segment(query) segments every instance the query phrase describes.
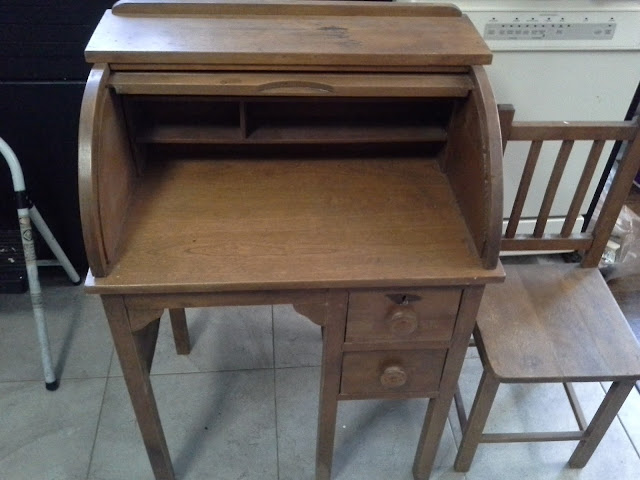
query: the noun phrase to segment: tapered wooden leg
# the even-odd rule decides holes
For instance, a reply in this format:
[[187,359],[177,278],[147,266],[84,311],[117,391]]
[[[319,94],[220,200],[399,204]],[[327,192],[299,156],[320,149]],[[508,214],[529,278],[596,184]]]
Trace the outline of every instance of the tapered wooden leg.
[[462,429],[464,429],[466,425],[467,421],[467,417],[466,412],[458,383],[454,396],[454,403],[459,423]]
[[429,478],[435,459],[437,451],[456,389],[461,368],[475,322],[477,312],[483,292],[483,287],[467,287],[463,292],[455,328],[453,334],[449,353],[443,371],[438,397],[430,400],[419,441],[413,468],[414,479],[425,480]]
[[131,331],[128,314],[122,296],[104,295],[102,299],[105,310],[130,397],[147,452],[156,480],[175,480],[174,473],[159,416],[149,377],[149,372],[153,354],[151,350],[155,347],[155,336],[157,339],[157,327],[151,325],[155,320],[137,333]]
[[188,329],[187,327],[185,311],[182,307],[175,309],[169,309],[169,312],[176,349],[177,354],[181,355],[185,355],[190,353],[191,348]]
[[480,382],[469,417],[463,432],[463,436],[454,465],[455,470],[461,472],[465,472],[469,470],[484,430],[485,425],[498,389],[499,383],[495,377],[484,369]]
[[340,388],[342,356],[342,347],[344,340],[346,316],[347,294],[339,292],[329,294],[326,322],[323,328],[323,349],[319,403],[317,440],[316,463],[316,480],[329,480],[331,476],[337,406],[337,398]]
[[419,452],[414,462],[413,472],[415,480],[425,480],[429,478],[434,463],[437,450],[447,418],[448,406],[451,402],[446,402],[439,398],[434,399],[430,399],[418,447]]
[[587,429],[585,433],[586,438],[579,442],[569,461],[569,466],[573,468],[583,468],[591,457],[612,422],[616,416],[634,385],[633,381],[625,382],[614,382],[611,386]]

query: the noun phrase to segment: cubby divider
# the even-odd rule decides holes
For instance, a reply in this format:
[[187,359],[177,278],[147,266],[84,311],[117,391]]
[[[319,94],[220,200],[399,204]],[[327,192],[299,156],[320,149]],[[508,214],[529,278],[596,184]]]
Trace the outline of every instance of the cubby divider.
[[175,97],[167,102],[164,96],[133,96],[125,100],[133,135],[138,144],[200,144],[204,145],[281,144],[399,144],[444,143],[447,139],[446,129],[455,99],[401,99],[379,98],[334,99],[320,102],[316,99],[300,98],[257,98],[238,100],[233,98],[199,97]]

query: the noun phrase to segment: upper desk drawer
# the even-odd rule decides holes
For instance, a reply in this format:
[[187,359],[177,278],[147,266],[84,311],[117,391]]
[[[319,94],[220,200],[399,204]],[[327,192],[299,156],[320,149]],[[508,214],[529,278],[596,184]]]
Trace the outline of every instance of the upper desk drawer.
[[251,96],[374,97],[408,97],[412,98],[445,97],[466,97],[473,88],[473,82],[466,73],[433,74],[415,73],[381,74],[333,73],[244,72],[212,73],[199,71],[187,73],[171,72],[116,72],[109,77],[109,84],[118,94],[149,95],[182,95]]
[[369,342],[403,340],[436,342],[441,341],[448,341],[451,337],[457,314],[461,293],[459,288],[431,288],[429,289],[406,289],[350,292],[345,342]]

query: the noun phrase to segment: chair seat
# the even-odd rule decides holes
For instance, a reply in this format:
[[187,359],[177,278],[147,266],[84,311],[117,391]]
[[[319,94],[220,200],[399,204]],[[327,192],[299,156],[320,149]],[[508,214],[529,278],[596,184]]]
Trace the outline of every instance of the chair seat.
[[487,286],[477,319],[479,333],[476,337],[486,368],[490,369],[501,382],[608,381],[627,379],[640,379],[640,348],[626,320],[599,271],[570,264],[544,265],[505,265],[506,279],[504,284]]

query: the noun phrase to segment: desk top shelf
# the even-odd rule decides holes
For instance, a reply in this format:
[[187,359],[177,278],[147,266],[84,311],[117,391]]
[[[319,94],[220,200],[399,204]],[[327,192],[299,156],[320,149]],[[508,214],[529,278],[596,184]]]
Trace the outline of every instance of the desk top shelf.
[[199,70],[226,69],[238,70],[239,65],[249,69],[316,69],[319,65],[323,71],[347,68],[370,71],[373,66],[382,69],[427,70],[435,66],[442,70],[467,70],[469,65],[489,64],[492,55],[467,17],[453,6],[411,5],[395,6],[341,2],[338,10],[329,2],[290,2],[210,1],[202,2],[121,1],[105,13],[86,49],[86,60],[95,63],[111,63],[114,70],[127,70],[132,64],[145,65],[145,70],[169,69],[184,70],[184,65],[199,65]]
[[394,158],[346,159],[332,158],[307,160],[235,160],[184,159],[150,162],[131,206],[123,235],[120,259],[109,276],[95,279],[89,289],[102,293],[113,293],[124,287],[129,293],[305,288],[446,284],[447,280],[485,283],[489,277],[496,278],[496,272],[482,267],[447,180],[434,160],[421,158]]

